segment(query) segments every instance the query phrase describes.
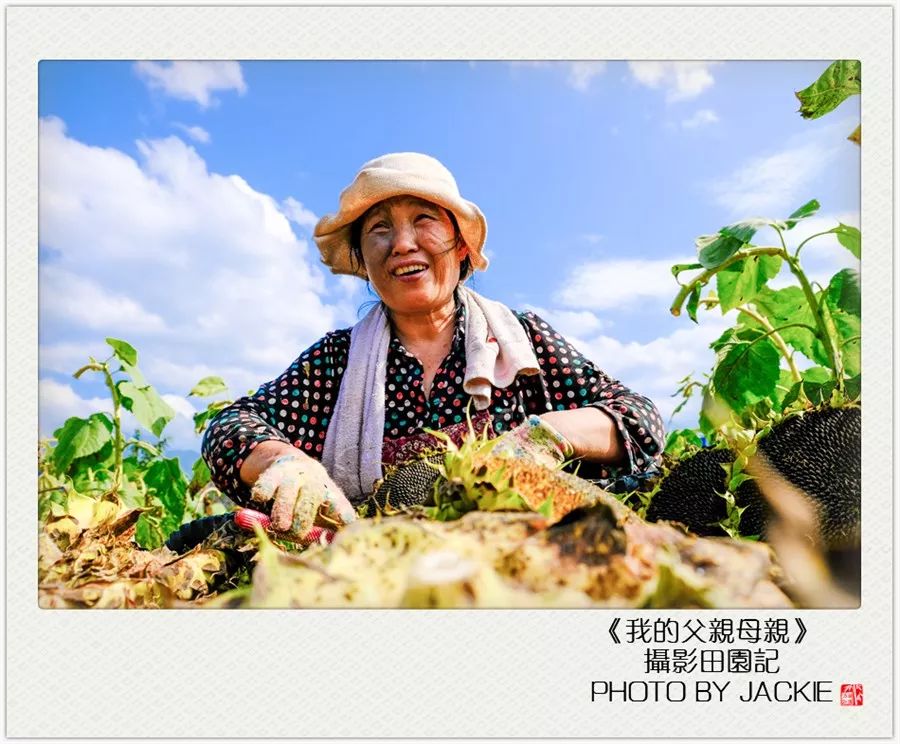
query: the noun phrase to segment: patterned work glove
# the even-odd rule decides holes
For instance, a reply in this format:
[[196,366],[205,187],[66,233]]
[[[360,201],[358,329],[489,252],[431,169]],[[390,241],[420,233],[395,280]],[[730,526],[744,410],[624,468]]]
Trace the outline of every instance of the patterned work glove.
[[289,454],[278,458],[262,472],[251,491],[252,501],[262,504],[272,504],[271,515],[271,527],[285,539],[302,543],[314,525],[333,528],[350,523],[356,519],[355,510],[321,464],[309,457]]
[[536,415],[532,415],[523,423],[498,437],[491,451],[492,455],[506,457],[525,458],[547,467],[556,468],[567,458],[574,454],[574,450],[570,442],[552,426]]

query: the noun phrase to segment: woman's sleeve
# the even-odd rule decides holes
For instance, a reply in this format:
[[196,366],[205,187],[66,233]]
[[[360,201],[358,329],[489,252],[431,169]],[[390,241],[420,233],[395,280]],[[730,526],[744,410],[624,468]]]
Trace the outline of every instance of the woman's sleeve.
[[[349,332],[336,331],[325,336],[302,353],[279,377],[263,385],[253,394],[239,399],[217,414],[211,421],[202,441],[201,451],[215,486],[239,504],[249,503],[250,490],[240,478],[240,469],[251,452],[260,442],[272,440],[284,442],[300,448],[312,432],[310,428],[304,428],[301,433],[293,422],[310,397],[311,363],[317,364],[316,375],[334,378],[334,386],[328,385],[335,397],[349,348]],[[310,451],[309,456],[317,457],[315,451]],[[318,388],[314,395],[319,398]]]
[[525,401],[527,412],[538,414],[552,410],[566,410],[591,406],[600,409],[612,418],[623,441],[628,463],[615,468],[607,466],[601,468],[600,478],[613,478],[622,475],[637,475],[654,469],[658,464],[665,445],[664,426],[656,406],[647,398],[634,392],[618,381],[609,377],[579,352],[547,323],[533,312],[516,313],[529,335],[541,369],[540,380],[535,380],[526,392]]

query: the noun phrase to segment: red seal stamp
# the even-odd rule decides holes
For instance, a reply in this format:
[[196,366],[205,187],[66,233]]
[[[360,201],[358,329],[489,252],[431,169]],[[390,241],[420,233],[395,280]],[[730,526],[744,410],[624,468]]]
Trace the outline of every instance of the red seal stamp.
[[840,693],[840,702],[841,706],[863,706],[863,684],[841,684]]

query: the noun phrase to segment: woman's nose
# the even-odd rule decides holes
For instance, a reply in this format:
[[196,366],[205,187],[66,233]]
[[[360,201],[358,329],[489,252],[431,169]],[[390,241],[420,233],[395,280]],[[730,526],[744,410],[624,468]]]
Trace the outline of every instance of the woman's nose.
[[395,254],[404,254],[418,249],[418,245],[415,228],[412,224],[401,224],[396,224],[393,234],[392,252]]

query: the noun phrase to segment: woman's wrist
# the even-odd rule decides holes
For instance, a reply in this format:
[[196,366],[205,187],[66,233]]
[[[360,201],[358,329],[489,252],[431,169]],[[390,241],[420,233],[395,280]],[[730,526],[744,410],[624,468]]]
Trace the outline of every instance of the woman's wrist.
[[625,460],[626,452],[623,439],[613,417],[602,410],[593,406],[563,411],[552,411],[541,414],[541,419],[558,431],[569,443],[574,451],[574,456],[585,460],[602,462],[610,464],[618,464]]
[[242,464],[240,471],[240,477],[242,482],[249,487],[253,486],[261,474],[270,466],[278,460],[284,458],[294,458],[301,459],[309,457],[303,452],[289,444],[280,440],[267,440],[258,443]]

